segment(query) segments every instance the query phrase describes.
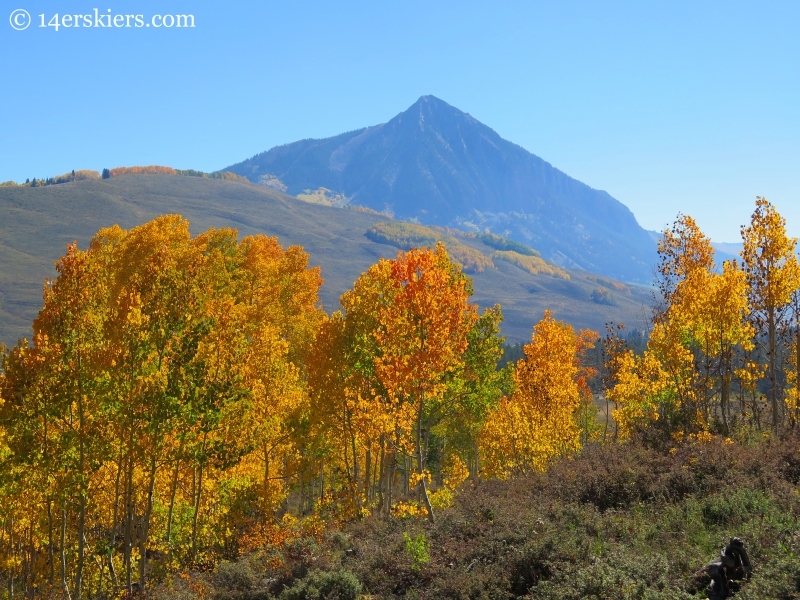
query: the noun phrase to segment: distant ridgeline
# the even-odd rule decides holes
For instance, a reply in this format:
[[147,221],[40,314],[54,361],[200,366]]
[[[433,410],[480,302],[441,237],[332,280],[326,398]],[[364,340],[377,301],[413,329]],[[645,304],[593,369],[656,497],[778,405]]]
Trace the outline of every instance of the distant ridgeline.
[[[386,221],[374,224],[365,235],[373,241],[393,245],[405,251],[413,247],[433,247],[440,241],[446,244],[448,253],[454,262],[459,262],[467,273],[481,273],[487,268],[496,268],[494,260],[504,260],[524,270],[533,275],[544,274],[567,280],[571,278],[566,271],[542,259],[539,252],[522,243],[489,233],[479,234],[443,227],[427,227],[413,223],[398,221]],[[458,237],[477,241],[497,250],[487,255],[479,249],[461,242]]]
[[38,187],[61,184],[76,181],[106,179],[123,175],[133,174],[146,175],[168,175],[198,177],[214,179],[248,181],[247,179],[229,171],[220,171],[208,173],[191,169],[181,170],[163,166],[152,165],[148,166],[120,167],[112,169],[104,169],[102,173],[94,170],[74,170],[69,173],[44,179],[35,178],[27,180],[23,183],[18,183],[11,181],[0,183],[0,187]]

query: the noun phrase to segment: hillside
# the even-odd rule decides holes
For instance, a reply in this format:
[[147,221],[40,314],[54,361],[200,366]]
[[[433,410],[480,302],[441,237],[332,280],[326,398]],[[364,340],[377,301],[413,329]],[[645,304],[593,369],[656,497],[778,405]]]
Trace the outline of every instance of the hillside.
[[596,190],[572,178],[521,147],[500,137],[496,132],[465,113],[432,96],[423,96],[412,106],[386,123],[320,140],[308,139],[272,149],[226,169],[259,183],[281,189],[292,195],[311,194],[322,187],[336,196],[373,209],[391,211],[399,218],[426,223],[503,234],[539,249],[546,258],[562,266],[581,268],[620,280],[649,284],[656,246],[628,208],[605,192]]
[[[75,240],[84,248],[98,229],[116,223],[127,229],[163,213],[179,213],[190,220],[193,234],[212,227],[236,227],[242,235],[261,233],[278,237],[283,245],[302,244],[309,253],[313,264],[321,265],[325,282],[320,296],[327,311],[338,309],[338,296],[351,287],[358,275],[381,257],[395,257],[398,248],[366,237],[371,227],[388,219],[383,216],[303,202],[274,190],[244,182],[162,175],[126,175],[110,179],[81,181],[44,187],[0,188],[0,342],[12,344],[20,337],[30,335],[30,324],[40,307],[43,279],[55,276],[54,261],[63,255],[67,244]],[[474,275],[475,302],[482,306],[501,303],[506,320],[502,330],[510,341],[529,341],[531,327],[548,307],[558,317],[578,327],[600,330],[609,319],[641,327],[650,295],[646,288],[620,285],[582,271],[568,270],[569,279],[531,273],[506,260],[494,260],[495,266]],[[465,238],[459,241],[490,256],[496,250],[478,240]]]

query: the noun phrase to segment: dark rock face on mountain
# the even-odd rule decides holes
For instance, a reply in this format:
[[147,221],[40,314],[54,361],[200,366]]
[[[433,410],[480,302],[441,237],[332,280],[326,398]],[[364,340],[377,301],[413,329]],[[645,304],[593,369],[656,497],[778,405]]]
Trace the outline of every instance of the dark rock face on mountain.
[[467,230],[488,230],[524,242],[539,250],[545,258],[567,267],[580,268],[622,280],[650,283],[656,245],[628,208],[605,192],[594,189],[570,177],[537,156],[504,139],[477,120],[433,96],[424,96],[407,110],[386,123],[322,140],[305,140],[275,148],[227,169],[254,181],[281,188],[294,196],[308,189],[325,188],[348,197],[351,203],[394,213],[395,217],[430,224],[452,226]]

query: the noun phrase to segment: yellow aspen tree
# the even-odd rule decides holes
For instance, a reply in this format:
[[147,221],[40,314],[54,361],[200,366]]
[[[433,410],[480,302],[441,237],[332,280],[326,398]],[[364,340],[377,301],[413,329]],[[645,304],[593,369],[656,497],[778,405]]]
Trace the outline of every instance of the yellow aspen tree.
[[790,326],[784,332],[784,339],[789,350],[786,357],[785,368],[787,384],[785,401],[788,415],[792,426],[796,425],[800,416],[800,381],[799,377],[800,373],[800,290],[794,293],[791,302],[791,313],[792,317]]
[[[308,364],[311,410],[312,432],[318,443],[327,446],[324,451],[329,467],[340,468],[346,477],[347,513],[356,516],[378,495],[378,506],[383,510],[384,469],[387,451],[392,452],[393,435],[398,427],[391,406],[374,374],[374,366],[368,354],[368,347],[358,347],[358,341],[368,341],[354,331],[341,312],[336,312],[320,326]],[[349,313],[350,319],[357,319],[358,308]],[[376,477],[378,492],[374,493]]]
[[721,273],[716,271],[713,246],[690,216],[680,214],[674,224],[666,229],[659,243],[658,286],[662,301],[655,314],[653,328],[645,355],[637,358],[631,354],[614,357],[617,382],[607,395],[617,403],[617,413],[623,435],[630,435],[632,427],[642,425],[644,433],[648,421],[664,434],[708,429],[713,413],[713,403],[718,397],[724,426],[728,427],[731,383],[736,370],[734,360],[736,347],[749,350],[752,331],[745,320],[748,313],[744,274],[735,261],[724,264]]
[[762,341],[768,358],[767,373],[770,382],[769,399],[772,415],[772,429],[777,433],[781,420],[778,384],[778,336],[786,320],[793,295],[800,287],[800,268],[796,255],[796,238],[787,237],[785,220],[766,198],[757,197],[750,224],[741,228],[744,247],[741,254],[748,288],[748,297],[751,310],[751,321],[756,331],[756,339]]
[[[321,282],[319,268],[308,268],[308,257],[298,246],[283,250],[276,240],[258,236],[238,242],[235,230],[210,231],[192,240],[185,219],[167,215],[128,232],[116,226],[100,231],[86,252],[72,246],[58,264],[59,278],[46,286],[44,307],[34,325],[34,346],[23,343],[4,355],[0,389],[5,403],[0,407],[0,431],[8,433],[0,450],[0,478],[7,537],[12,579],[23,572],[26,593],[49,580],[57,592],[73,598],[124,587],[145,589],[148,573],[147,558],[153,549],[167,549],[167,565],[191,561],[211,547],[225,545],[229,528],[239,528],[254,509],[269,519],[299,472],[298,449],[303,447],[308,408],[303,372],[306,347],[321,319],[317,293]],[[246,502],[273,478],[281,482],[254,505]],[[182,515],[179,532],[172,526],[179,511]]]
[[[103,424],[105,409],[102,382],[102,358],[108,349],[102,336],[108,316],[107,301],[110,293],[107,274],[101,262],[95,260],[92,252],[79,251],[76,244],[71,244],[65,256],[56,265],[59,277],[45,286],[44,307],[33,324],[37,350],[43,367],[41,371],[51,405],[56,411],[52,423],[60,431],[61,445],[59,451],[66,460],[63,466],[67,474],[61,499],[62,519],[66,518],[67,506],[75,506],[76,532],[76,552],[72,596],[77,600],[84,598],[87,557],[87,539],[90,528],[89,518],[92,513],[93,483],[108,443]],[[62,587],[69,594],[65,565],[65,546],[61,543]]]
[[735,356],[737,347],[746,352],[752,349],[754,331],[747,318],[750,312],[747,300],[745,275],[736,261],[728,261],[723,264],[722,273],[703,271],[698,278],[696,290],[690,295],[696,298],[691,311],[689,328],[703,356],[707,372],[716,379],[723,425],[727,431],[731,424],[731,394],[732,382],[736,372]]
[[515,389],[510,398],[504,397],[497,408],[489,414],[482,430],[480,440],[484,474],[502,479],[544,470],[549,462],[555,457],[580,448],[580,430],[576,421],[576,414],[588,389],[582,379],[581,357],[588,348],[592,348],[597,338],[597,333],[584,330],[577,333],[568,325],[553,318],[550,312],[546,311],[543,319],[534,326],[531,343],[524,346],[525,357],[518,362],[514,374]]

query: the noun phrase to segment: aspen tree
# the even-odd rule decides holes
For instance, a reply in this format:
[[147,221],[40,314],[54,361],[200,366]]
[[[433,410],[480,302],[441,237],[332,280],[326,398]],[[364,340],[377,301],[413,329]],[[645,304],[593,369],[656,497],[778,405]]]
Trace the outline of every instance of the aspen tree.
[[793,294],[800,288],[800,268],[796,255],[796,239],[786,236],[786,221],[766,198],[757,197],[750,224],[741,228],[744,247],[741,254],[748,288],[748,298],[751,310],[751,321],[757,333],[756,340],[764,340],[768,362],[767,375],[770,381],[769,398],[772,415],[772,429],[777,433],[781,420],[778,384],[778,335],[785,324]]

